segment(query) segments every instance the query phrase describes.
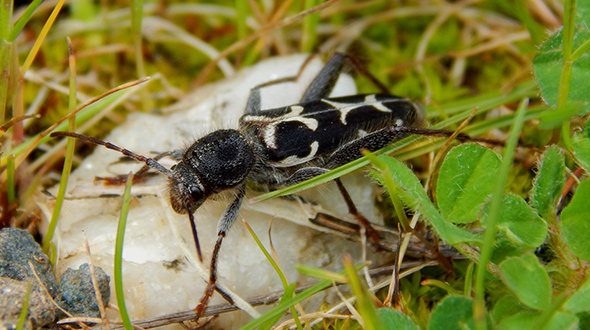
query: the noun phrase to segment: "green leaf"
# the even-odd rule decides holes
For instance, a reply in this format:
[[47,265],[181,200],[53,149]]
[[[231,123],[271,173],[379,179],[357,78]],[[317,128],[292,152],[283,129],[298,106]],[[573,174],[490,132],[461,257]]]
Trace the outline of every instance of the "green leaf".
[[535,312],[529,311],[520,313],[506,319],[501,323],[499,328],[503,330],[514,330],[531,329],[536,328],[537,325],[542,326],[542,330],[572,330],[579,329],[578,325],[579,321],[576,316],[568,313],[557,312],[548,322],[541,324],[544,317],[543,312]]
[[547,273],[535,255],[528,254],[521,257],[510,258],[499,265],[502,270],[504,282],[512,290],[522,303],[534,309],[543,310],[549,307],[552,295],[550,278]]
[[586,126],[583,131],[576,131],[572,138],[572,144],[574,149],[573,153],[577,161],[586,171],[590,173],[590,119],[586,124]]
[[450,330],[455,329],[459,330],[474,329],[473,313],[472,306],[472,300],[462,296],[448,296],[442,300],[442,301],[435,309],[432,313],[428,329],[431,330]]
[[[498,229],[504,232],[511,243],[517,245],[535,248],[541,245],[545,240],[547,232],[547,225],[543,219],[539,217],[535,211],[519,196],[512,194],[507,194],[502,201],[499,221],[497,224]],[[484,210],[483,224],[487,224],[487,219],[489,204]]]
[[507,259],[511,257],[521,256],[522,255],[531,252],[531,248],[521,245],[516,245],[509,240],[505,235],[499,235],[493,245],[494,250],[490,260],[494,263],[498,264]]
[[590,240],[587,238],[590,237],[590,209],[589,205],[590,197],[590,180],[585,180],[579,184],[576,192],[569,205],[562,211],[560,224],[562,234],[566,243],[576,257],[585,260],[590,260]]
[[[453,225],[445,221],[426,194],[423,187],[412,171],[407,168],[404,164],[391,157],[381,156],[378,158],[387,164],[394,181],[402,188],[399,194],[403,202],[418,212],[421,212],[430,222],[441,238],[451,245],[459,243],[470,242],[479,242],[480,238],[475,235]],[[378,172],[372,170],[371,174],[380,182],[384,181]]]
[[500,324],[500,329],[505,330],[517,330],[528,329],[531,325],[536,323],[540,316],[541,312],[534,312],[529,310],[529,311],[520,312],[513,315],[504,319]]
[[503,320],[516,314],[523,311],[524,306],[520,302],[516,297],[510,294],[502,297],[496,303],[493,308],[492,315],[494,321],[498,324]]
[[[560,79],[563,66],[563,37],[561,29],[558,33],[554,34],[541,46],[540,50],[533,60],[534,73],[541,89],[542,96],[547,104],[555,107],[557,104],[557,98]],[[590,75],[590,53],[586,52],[573,63],[573,67],[568,98],[568,102],[588,102],[588,92],[590,89],[590,80],[586,78]],[[577,27],[574,31],[574,51],[590,38],[590,31]],[[588,106],[585,106],[584,112],[589,111]]]
[[476,144],[465,144],[452,149],[446,157],[440,169],[436,189],[437,203],[444,218],[448,221],[455,223],[470,223],[478,219],[483,205],[491,194],[497,178],[500,160],[497,154],[491,150],[487,149]]
[[557,203],[561,195],[565,182],[565,158],[558,148],[552,146],[544,154],[540,163],[538,173],[533,183],[533,187],[530,193],[530,200],[532,205],[542,217],[546,218],[549,213],[556,214]]
[[419,330],[419,328],[410,317],[394,309],[385,308],[381,308],[377,310],[378,316],[381,320],[384,329],[401,330]]
[[572,330],[583,329],[579,325],[579,319],[575,315],[568,313],[561,312],[557,312],[554,316],[548,323],[545,327],[545,329],[550,330]]
[[567,311],[575,314],[585,312],[590,312],[590,282],[588,279],[569,299],[564,305],[564,309]]

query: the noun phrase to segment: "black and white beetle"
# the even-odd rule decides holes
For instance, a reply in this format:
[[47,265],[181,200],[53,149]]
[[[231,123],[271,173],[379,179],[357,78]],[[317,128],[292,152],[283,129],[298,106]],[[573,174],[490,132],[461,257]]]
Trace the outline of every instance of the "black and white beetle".
[[[361,157],[361,149],[376,151],[422,126],[423,122],[416,105],[404,98],[386,94],[371,94],[329,98],[331,92],[346,60],[346,54],[336,54],[324,67],[309,86],[298,104],[266,110],[261,109],[260,90],[264,85],[258,86],[251,90],[245,113],[240,119],[238,129],[224,129],[215,131],[199,139],[184,151],[168,153],[180,161],[170,169],[165,168],[154,159],[142,156],[107,142],[75,133],[55,132],[52,136],[68,136],[91,142],[122,153],[168,176],[171,206],[177,213],[188,214],[199,258],[202,260],[193,214],[211,195],[228,190],[233,190],[236,196],[223,213],[218,225],[218,236],[211,260],[209,284],[196,310],[197,317],[202,314],[215,289],[217,257],[224,237],[236,219],[244,196],[246,180],[272,188],[291,185],[309,179]],[[351,211],[362,221],[342,184],[337,181]]]

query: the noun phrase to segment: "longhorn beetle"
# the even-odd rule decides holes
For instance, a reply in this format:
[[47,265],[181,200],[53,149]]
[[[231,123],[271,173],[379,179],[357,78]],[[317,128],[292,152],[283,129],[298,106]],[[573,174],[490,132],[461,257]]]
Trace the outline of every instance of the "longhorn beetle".
[[[329,61],[311,83],[298,104],[266,110],[261,109],[260,90],[265,84],[254,87],[251,91],[244,114],[240,119],[238,129],[223,129],[215,131],[199,139],[184,151],[165,154],[178,158],[179,162],[168,170],[154,159],[142,156],[123,148],[91,137],[69,132],[54,132],[51,136],[67,136],[94,143],[119,152],[145,164],[168,177],[171,205],[175,212],[188,215],[198,255],[202,262],[202,257],[193,214],[211,195],[228,190],[234,190],[235,197],[223,213],[218,224],[218,235],[211,259],[209,283],[195,311],[198,318],[204,311],[214,291],[217,278],[217,259],[223,239],[236,220],[245,192],[245,184],[247,180],[272,188],[292,185],[324,173],[361,157],[361,149],[375,151],[411,133],[426,134],[445,134],[450,132],[424,130],[419,128],[424,123],[416,106],[407,99],[387,94],[365,94],[331,98],[329,96],[348,56],[336,53]],[[351,213],[366,227],[371,240],[379,239],[368,223],[357,211],[342,183],[335,179]]]

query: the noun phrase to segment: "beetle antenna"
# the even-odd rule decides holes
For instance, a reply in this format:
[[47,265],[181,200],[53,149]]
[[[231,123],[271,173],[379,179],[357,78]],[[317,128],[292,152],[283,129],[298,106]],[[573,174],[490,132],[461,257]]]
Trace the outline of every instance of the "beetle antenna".
[[75,138],[83,141],[98,145],[104,146],[105,148],[117,151],[124,155],[141,162],[143,162],[148,166],[160,172],[170,178],[176,180],[177,178],[173,172],[163,166],[154,159],[137,154],[127,149],[118,146],[109,142],[106,142],[96,138],[84,135],[78,133],[68,132],[54,132],[49,136],[54,137],[62,137],[62,136]]
[[[427,129],[412,127],[400,126],[396,126],[391,128],[391,132],[401,132],[410,134],[414,134],[428,136],[444,136],[449,137],[456,133],[452,131],[425,128]],[[478,137],[471,136],[467,134],[463,133],[459,133],[455,138],[461,141],[468,141],[479,142],[499,146],[504,146],[505,142],[493,139]]]

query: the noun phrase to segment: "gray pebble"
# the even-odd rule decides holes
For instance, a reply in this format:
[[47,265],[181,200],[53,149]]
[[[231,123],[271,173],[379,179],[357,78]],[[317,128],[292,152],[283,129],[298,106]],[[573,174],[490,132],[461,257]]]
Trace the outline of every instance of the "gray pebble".
[[[89,265],[84,263],[78,270],[68,269],[62,276],[60,283],[61,296],[60,305],[70,312],[74,316],[81,316],[100,317],[100,312],[93,285]],[[109,284],[110,278],[101,268],[95,266],[95,276],[101,293],[103,304],[106,306],[110,298],[110,293]]]
[[14,228],[5,228],[0,231],[0,277],[5,277],[37,284],[38,282],[31,268],[30,264],[32,264],[37,275],[53,297],[57,296],[57,281],[48,258],[42,251],[40,246],[36,243],[30,234],[25,230]]
[[27,288],[30,287],[29,303],[28,308],[28,315],[24,325],[23,329],[36,329],[53,323],[60,311],[40,285],[27,281],[22,281],[16,280],[6,277],[0,277],[0,329],[16,329],[27,292]]

